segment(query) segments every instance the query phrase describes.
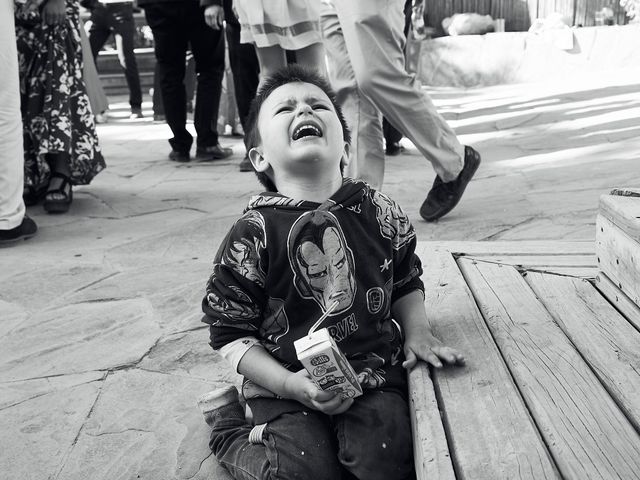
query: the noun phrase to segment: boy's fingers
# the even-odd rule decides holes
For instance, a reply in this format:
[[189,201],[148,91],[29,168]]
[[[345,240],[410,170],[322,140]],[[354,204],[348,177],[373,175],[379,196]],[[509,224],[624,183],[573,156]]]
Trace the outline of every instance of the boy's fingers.
[[338,406],[338,408],[330,413],[332,415],[337,415],[343,413],[350,408],[354,401],[352,398],[349,398],[345,400]]
[[436,354],[432,352],[429,352],[424,360],[437,368],[441,368],[442,367],[442,363]]
[[403,368],[411,370],[417,363],[417,358],[413,351],[409,350],[405,355],[406,357],[405,361],[402,364]]

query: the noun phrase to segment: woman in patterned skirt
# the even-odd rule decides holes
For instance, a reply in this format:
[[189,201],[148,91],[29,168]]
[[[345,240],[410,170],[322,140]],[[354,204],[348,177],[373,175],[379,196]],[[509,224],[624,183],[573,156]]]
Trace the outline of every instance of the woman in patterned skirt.
[[241,43],[255,43],[261,71],[261,79],[265,78],[287,64],[286,51],[295,51],[296,63],[319,70],[322,74],[326,74],[325,69],[324,52],[319,23],[319,6],[320,0],[235,0],[234,4],[241,24]]
[[72,200],[72,185],[86,185],[106,166],[99,148],[95,125],[82,75],[83,64],[79,27],[79,8],[77,0],[16,0],[16,32],[20,71],[21,103],[25,152],[25,181],[24,196],[26,205],[33,205],[44,199],[44,209],[51,213],[63,213],[69,210]]

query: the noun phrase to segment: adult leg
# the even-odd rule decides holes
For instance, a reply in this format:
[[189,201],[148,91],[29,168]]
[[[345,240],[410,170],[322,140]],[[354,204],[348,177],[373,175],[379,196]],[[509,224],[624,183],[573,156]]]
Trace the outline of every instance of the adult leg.
[[384,173],[384,159],[380,113],[373,103],[358,88],[354,72],[349,59],[341,27],[334,9],[323,6],[320,20],[325,50],[327,54],[329,77],[346,120],[351,130],[351,144],[350,161],[345,170],[345,175],[350,177],[363,179],[376,189],[381,189]]
[[414,143],[419,150],[432,164],[439,177],[446,183],[455,180],[463,167],[464,149],[453,131],[438,112],[427,94],[423,92],[415,78],[406,72],[403,50],[404,38],[403,32],[404,22],[403,10],[404,0],[335,0],[334,2],[358,86],[374,103],[389,121]]
[[305,66],[309,68],[318,70],[323,76],[327,75],[325,59],[325,50],[322,43],[315,43],[303,48],[296,50],[296,59],[298,64]]
[[268,47],[256,47],[256,51],[260,67],[260,83],[262,83],[266,77],[271,75],[281,68],[287,65],[286,52],[279,46],[276,45]]
[[[240,44],[240,33],[241,29],[240,25],[237,21],[229,20],[228,15],[225,30],[229,53],[229,60],[233,76],[235,96],[238,114],[244,133],[245,148],[246,148],[247,130],[247,118],[249,113],[251,102],[255,96],[259,82],[260,74],[260,70],[259,63],[254,44]],[[253,171],[253,167],[250,162],[246,153],[239,166],[240,171]]]
[[[0,242],[7,242],[29,237],[36,233],[36,224],[25,216],[25,206],[22,198],[23,188],[24,162],[22,124],[21,118],[17,52],[14,22],[13,2],[4,2],[0,7],[0,137],[3,147],[0,151]],[[32,227],[27,232],[26,227]]]
[[98,54],[111,34],[111,31],[109,17],[109,13],[107,9],[104,5],[97,2],[96,6],[91,12],[90,21],[91,19],[91,25],[89,31],[89,40],[92,54],[97,67]]
[[120,64],[124,71],[129,91],[129,101],[132,112],[138,113],[141,108],[142,98],[141,88],[138,68],[134,50],[134,39],[135,27],[133,15],[133,5],[130,3],[118,3],[106,7],[111,11],[112,19],[112,25],[116,41],[116,45]]
[[246,122],[251,103],[256,93],[259,81],[260,69],[257,55],[253,44],[240,44],[240,25],[237,23],[227,22],[225,29],[228,44],[230,65],[233,73],[233,77],[236,102],[238,109],[238,114],[242,125],[246,133]]
[[196,102],[194,116],[194,124],[197,134],[197,147],[202,148],[215,147],[218,143],[218,134],[216,129],[224,71],[224,36],[222,30],[214,30],[206,25],[202,11],[196,2],[188,2],[189,36],[191,50],[194,55],[197,79]]
[[367,390],[362,397],[357,398],[351,407],[344,413],[333,418],[339,445],[339,460],[346,469],[358,479],[377,480],[407,480],[412,478],[414,474],[411,426],[407,400],[396,391]]
[[152,4],[145,6],[145,14],[148,24],[152,30],[155,44],[155,52],[166,121],[171,129],[174,136],[169,142],[173,150],[187,156],[192,144],[193,138],[186,128],[186,95],[183,81],[185,73],[185,59],[188,40],[187,35],[187,29],[191,27],[185,22],[185,10],[188,5],[179,2]]

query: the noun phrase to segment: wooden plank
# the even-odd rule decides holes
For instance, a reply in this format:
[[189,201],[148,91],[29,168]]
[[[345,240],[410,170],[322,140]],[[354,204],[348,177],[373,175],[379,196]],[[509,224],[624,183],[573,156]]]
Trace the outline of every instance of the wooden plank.
[[634,303],[622,292],[616,286],[604,273],[600,272],[596,278],[595,286],[609,301],[612,305],[620,311],[634,327],[640,331],[640,307]]
[[590,282],[560,276],[531,273],[524,278],[564,332],[587,362],[635,428],[640,432],[640,355],[640,333],[610,304],[600,294]]
[[597,267],[560,267],[548,266],[546,267],[533,267],[526,269],[529,271],[544,273],[567,276],[585,279],[595,279],[599,272]]
[[617,285],[619,289],[629,297],[635,304],[640,306],[640,250],[638,242],[628,236],[609,220],[602,215],[598,215],[596,221],[596,251],[599,268]]
[[487,263],[475,263],[461,258],[459,264],[509,368],[564,478],[623,479],[640,479],[640,437],[587,365],[514,268]]
[[[558,473],[488,330],[453,258],[449,253],[419,245],[417,252],[426,268],[422,278],[425,284],[425,305],[436,335],[444,342],[460,350],[465,356],[467,365],[463,368],[447,368],[435,371],[434,378],[444,419],[453,461],[458,479],[485,480],[500,478],[511,479],[542,479],[559,478]],[[414,385],[416,378],[412,373],[409,384]]]
[[466,255],[494,255],[498,254],[541,255],[587,255],[595,253],[595,246],[593,241],[483,241],[468,242],[462,241],[420,241],[419,244],[435,249],[446,250],[455,253],[460,253]]
[[630,237],[640,243],[640,198],[629,196],[601,195],[599,203],[599,213],[608,220],[616,225]]
[[438,406],[433,383],[430,377],[428,367],[421,363],[409,373],[409,385],[410,409],[413,437],[414,460],[417,480],[439,479],[446,480],[455,480],[455,475],[452,464],[443,425]]
[[478,255],[468,255],[468,259],[479,261],[486,261],[524,267],[597,267],[597,259],[595,254],[555,255],[538,255],[516,254],[501,254],[480,256]]

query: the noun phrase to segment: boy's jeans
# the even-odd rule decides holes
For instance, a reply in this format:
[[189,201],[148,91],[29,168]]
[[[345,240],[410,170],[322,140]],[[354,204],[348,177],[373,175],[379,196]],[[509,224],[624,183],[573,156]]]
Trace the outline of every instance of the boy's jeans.
[[248,435],[251,427],[246,424],[244,418],[222,418],[217,421],[212,432],[211,443],[215,455],[237,480],[264,480],[271,479],[338,480],[342,478],[354,478],[372,480],[400,480],[413,478],[413,460],[411,428],[407,401],[398,393],[390,391],[368,390],[345,413],[331,417],[316,411],[303,411],[283,414],[267,424],[263,445],[248,444]]

